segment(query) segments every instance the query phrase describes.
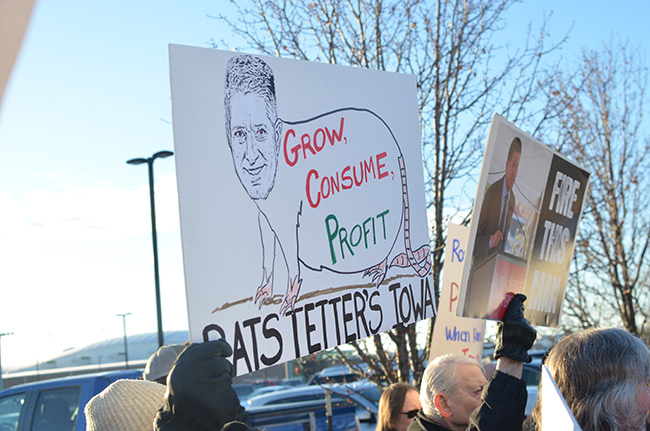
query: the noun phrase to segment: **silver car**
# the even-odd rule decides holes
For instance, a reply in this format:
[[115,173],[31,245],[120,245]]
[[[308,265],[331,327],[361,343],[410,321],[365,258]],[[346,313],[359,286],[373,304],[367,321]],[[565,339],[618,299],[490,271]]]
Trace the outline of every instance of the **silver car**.
[[376,423],[378,410],[378,404],[381,393],[375,384],[368,381],[358,381],[352,383],[342,384],[307,385],[285,389],[249,398],[246,404],[246,408],[298,402],[304,401],[321,400],[325,401],[325,391],[330,389],[332,402],[346,401],[352,403],[356,406],[356,416],[360,423]]

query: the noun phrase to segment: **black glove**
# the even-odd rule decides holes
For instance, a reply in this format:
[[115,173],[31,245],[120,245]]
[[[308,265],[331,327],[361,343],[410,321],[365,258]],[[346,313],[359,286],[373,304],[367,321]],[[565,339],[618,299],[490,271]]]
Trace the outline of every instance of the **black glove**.
[[159,411],[155,421],[156,429],[164,431],[182,429],[187,431],[210,430],[218,431],[227,423],[235,420],[246,421],[246,415],[232,386],[232,364],[225,358],[232,355],[232,348],[224,339],[189,345],[180,355],[170,373],[167,382],[167,391],[163,406]]
[[528,351],[532,346],[536,338],[536,331],[524,317],[524,303],[526,296],[522,294],[516,294],[511,300],[504,314],[502,321],[497,323],[497,340],[494,352],[494,358],[497,359],[502,356],[521,362],[531,362],[532,358],[528,355]]

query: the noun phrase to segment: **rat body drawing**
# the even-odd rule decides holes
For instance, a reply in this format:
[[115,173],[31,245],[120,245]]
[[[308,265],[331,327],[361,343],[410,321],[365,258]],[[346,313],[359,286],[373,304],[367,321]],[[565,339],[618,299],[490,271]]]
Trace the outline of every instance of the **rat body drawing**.
[[[242,185],[259,210],[258,223],[262,248],[262,280],[256,290],[254,301],[261,307],[265,299],[272,297],[276,265],[285,265],[287,274],[286,291],[279,313],[285,314],[293,310],[301,288],[301,265],[317,272],[324,269],[343,274],[361,273],[379,287],[391,267],[411,268],[423,278],[431,269],[429,244],[423,244],[414,250],[411,242],[409,200],[405,162],[397,141],[387,124],[374,112],[361,108],[341,108],[298,122],[282,121],[277,114],[275,80],[271,68],[260,58],[248,54],[230,57],[227,67],[224,101],[226,117],[226,133],[236,173]],[[396,248],[397,243],[403,245],[403,251]]]

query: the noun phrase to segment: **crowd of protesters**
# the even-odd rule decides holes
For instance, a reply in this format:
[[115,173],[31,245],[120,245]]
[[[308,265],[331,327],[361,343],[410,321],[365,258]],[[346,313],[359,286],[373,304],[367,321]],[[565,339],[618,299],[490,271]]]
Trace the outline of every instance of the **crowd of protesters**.
[[[535,341],[536,331],[523,316],[525,296],[519,294],[514,296],[501,322],[497,323],[497,342],[495,349],[496,369],[489,379],[485,378],[483,366],[475,360],[458,355],[448,355],[433,359],[427,366],[419,389],[405,383],[393,384],[384,390],[379,405],[377,431],[511,431],[541,431],[542,410],[541,399],[546,388],[540,382],[539,397],[530,418],[523,417],[528,394],[522,377],[523,363],[531,361],[528,351]],[[232,367],[227,358],[232,355],[231,345],[222,340],[184,346],[164,347],[153,355],[145,371],[144,380],[118,380],[94,397],[85,407],[87,431],[222,431],[257,430],[249,424],[248,416],[232,386]],[[550,351],[545,362],[568,406],[584,431],[645,431],[650,406],[650,350],[640,339],[621,329],[605,328],[586,330],[564,337]]]

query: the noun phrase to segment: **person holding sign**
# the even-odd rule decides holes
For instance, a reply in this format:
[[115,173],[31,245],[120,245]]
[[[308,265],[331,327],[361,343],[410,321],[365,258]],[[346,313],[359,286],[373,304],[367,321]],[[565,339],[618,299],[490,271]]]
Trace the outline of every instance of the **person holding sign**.
[[[497,323],[497,342],[494,353],[497,364],[495,373],[487,383],[478,362],[472,360],[464,361],[446,357],[431,362],[425,371],[420,392],[423,409],[415,418],[407,431],[489,431],[493,430],[506,431],[521,431],[527,398],[526,383],[522,380],[523,362],[530,362],[531,358],[527,352],[532,346],[536,337],[536,331],[523,316],[525,295],[517,294],[512,299],[505,311],[503,320]],[[453,371],[450,376],[449,367],[440,367],[439,363],[451,362]]]
[[516,136],[509,147],[504,176],[495,182],[487,189],[480,212],[473,255],[475,264],[481,261],[491,253],[504,248],[506,237],[515,207],[515,198],[512,192],[517,175],[522,149],[522,141]]
[[[572,334],[559,341],[550,351],[545,363],[572,412],[583,431],[615,430],[644,431],[650,407],[650,353],[647,346],[638,338],[624,330],[616,328],[600,328],[587,330]],[[526,431],[541,430],[541,394],[546,389],[540,386],[540,395],[531,415],[523,426]]]

